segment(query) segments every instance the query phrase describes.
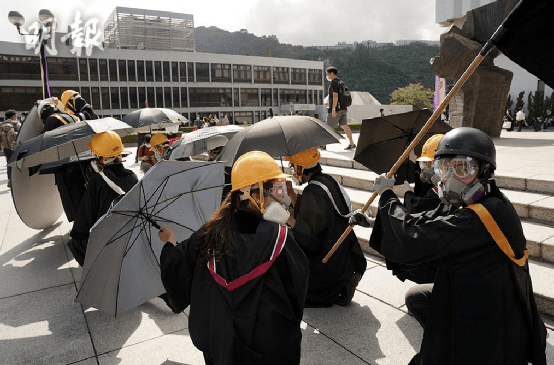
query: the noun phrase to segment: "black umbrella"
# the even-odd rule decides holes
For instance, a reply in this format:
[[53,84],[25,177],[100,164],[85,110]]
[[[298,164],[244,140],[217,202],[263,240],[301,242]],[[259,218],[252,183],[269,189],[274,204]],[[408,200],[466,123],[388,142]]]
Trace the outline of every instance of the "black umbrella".
[[[388,172],[406,148],[413,140],[432,114],[428,108],[409,112],[362,120],[362,126],[354,158],[358,162],[378,174]],[[435,134],[444,134],[452,128],[443,121],[436,121],[418,143],[413,152],[419,156],[423,145],[429,137]],[[396,172],[396,184],[402,184],[404,180],[414,183],[415,163],[407,159]]]
[[144,108],[131,112],[123,117],[123,121],[127,123],[143,130],[154,129],[158,129],[188,122],[187,118],[186,118],[174,110],[163,108]]
[[237,158],[247,152],[255,150],[263,151],[274,157],[285,156],[290,156],[310,148],[333,143],[338,143],[341,136],[331,127],[325,123],[315,118],[307,116],[277,116],[261,121],[235,134],[219,155],[217,160],[222,161],[226,161],[226,166],[231,166]]

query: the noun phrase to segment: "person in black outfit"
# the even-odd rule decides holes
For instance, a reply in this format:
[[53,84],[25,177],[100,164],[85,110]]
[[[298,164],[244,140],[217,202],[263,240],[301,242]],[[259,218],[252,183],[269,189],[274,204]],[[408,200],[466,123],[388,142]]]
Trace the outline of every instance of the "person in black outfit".
[[323,173],[319,162],[320,154],[316,147],[286,158],[294,169],[294,177],[300,185],[309,182],[302,194],[297,196],[289,184],[289,192],[294,210],[295,223],[293,229],[294,237],[310,261],[310,277],[306,307],[327,307],[335,304],[346,305],[351,302],[357,285],[365,272],[367,263],[363,254],[355,233],[351,232],[330,260],[325,264],[321,261],[349,225],[347,216],[350,212],[350,202],[340,185],[330,176]]
[[352,132],[347,123],[347,107],[340,104],[339,100],[340,88],[340,81],[337,76],[338,71],[335,67],[331,66],[325,69],[327,81],[329,81],[328,96],[328,100],[329,104],[328,107],[327,124],[334,128],[340,126],[345,133],[349,141],[349,145],[344,149],[347,150],[353,149],[357,146],[353,143]]
[[526,241],[519,218],[513,206],[497,187],[492,177],[496,168],[495,149],[493,141],[483,132],[473,128],[455,128],[444,135],[435,153],[434,170],[442,178],[438,186],[442,202],[436,209],[411,215],[392,191],[394,179],[387,179],[383,173],[374,183],[375,189],[381,196],[379,202],[382,231],[380,235],[372,234],[369,245],[392,261],[412,265],[429,263],[438,269],[434,285],[421,287],[429,301],[408,308],[425,329],[420,351],[409,364],[476,364],[501,365],[546,364],[546,330],[536,306],[527,259]]
[[98,158],[91,163],[97,172],[92,174],[87,188],[74,221],[73,227],[70,233],[70,238],[68,245],[74,257],[80,266],[84,265],[87,244],[90,230],[100,217],[106,213],[114,200],[132,188],[139,181],[133,171],[124,168],[121,162],[124,147],[118,134],[112,131],[107,131],[93,136],[89,148]]
[[82,121],[87,120],[91,120],[98,119],[98,116],[94,112],[91,105],[87,103],[85,99],[77,92],[72,90],[66,90],[61,96],[61,101],[65,109],[69,114],[74,115],[77,119]]
[[158,237],[166,243],[162,250],[160,259],[162,281],[167,293],[170,306],[176,314],[190,306],[189,331],[194,345],[204,353],[205,364],[228,365],[238,364],[245,365],[262,364],[266,365],[299,364],[302,333],[300,327],[306,295],[308,275],[308,262],[285,223],[288,214],[280,202],[286,194],[285,178],[274,160],[264,152],[252,151],[238,158],[232,168],[232,191],[211,218],[187,240],[176,244],[175,234],[162,226]]

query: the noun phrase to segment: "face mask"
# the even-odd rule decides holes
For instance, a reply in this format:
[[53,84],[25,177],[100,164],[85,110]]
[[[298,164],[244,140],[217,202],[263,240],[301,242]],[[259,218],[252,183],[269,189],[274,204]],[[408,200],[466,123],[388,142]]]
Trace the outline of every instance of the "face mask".
[[330,82],[333,80],[328,76],[326,76],[327,81]]
[[265,209],[263,215],[264,220],[277,223],[283,225],[284,225],[289,218],[290,214],[280,203],[276,202],[271,202]]
[[446,204],[451,204],[457,206],[461,206],[462,204],[469,205],[473,204],[479,200],[485,193],[485,187],[479,182],[472,185],[467,185],[457,179],[451,177],[444,184],[442,181],[438,183],[438,193],[440,200]]
[[426,183],[432,183],[433,185],[437,185],[437,184],[440,180],[440,178],[434,172],[434,170],[432,166],[430,167],[426,167],[421,169],[420,176],[421,181],[425,182]]
[[150,143],[146,143],[145,145],[148,149],[149,148],[151,147]]

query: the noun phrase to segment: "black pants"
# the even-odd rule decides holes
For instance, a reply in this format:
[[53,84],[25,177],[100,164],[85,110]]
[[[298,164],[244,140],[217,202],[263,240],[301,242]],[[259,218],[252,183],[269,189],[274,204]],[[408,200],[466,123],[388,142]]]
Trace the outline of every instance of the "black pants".
[[[6,159],[6,163],[8,162],[11,157],[13,153],[14,152],[10,149],[4,148],[3,151],[4,154]],[[8,181],[12,180],[11,179],[11,169],[8,165],[7,168],[7,173]]]
[[425,324],[429,313],[429,309],[432,296],[433,284],[421,284],[411,288],[406,292],[405,297],[405,302],[410,312],[423,328],[425,328]]

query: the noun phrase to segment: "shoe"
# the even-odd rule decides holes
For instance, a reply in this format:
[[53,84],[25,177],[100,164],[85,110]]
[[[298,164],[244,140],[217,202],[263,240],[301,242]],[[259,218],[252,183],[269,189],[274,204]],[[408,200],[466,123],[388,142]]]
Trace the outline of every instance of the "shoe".
[[351,301],[355,293],[356,288],[361,279],[362,275],[356,272],[347,283],[341,291],[340,295],[336,302],[336,304],[343,306],[348,305]]
[[344,149],[347,150],[351,150],[356,148],[356,145],[354,144],[352,144],[348,146]]

